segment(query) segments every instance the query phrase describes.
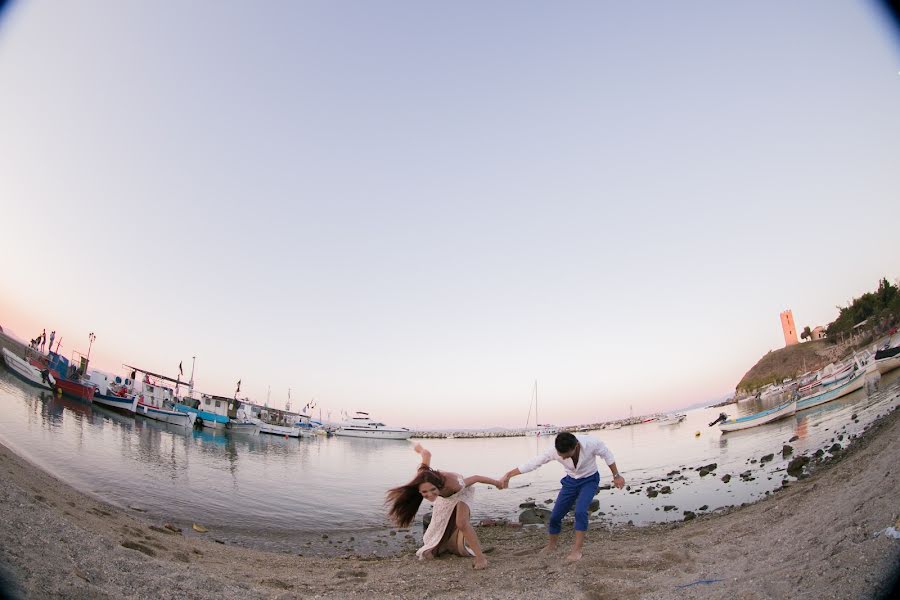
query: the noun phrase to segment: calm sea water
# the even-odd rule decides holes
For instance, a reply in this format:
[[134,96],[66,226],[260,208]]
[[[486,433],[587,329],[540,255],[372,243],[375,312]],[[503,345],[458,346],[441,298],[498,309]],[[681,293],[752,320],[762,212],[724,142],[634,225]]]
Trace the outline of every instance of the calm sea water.
[[[185,526],[200,522],[221,537],[243,543],[264,545],[320,532],[342,533],[386,530],[382,497],[387,489],[412,477],[418,462],[409,442],[341,438],[285,439],[267,435],[247,436],[183,429],[38,392],[5,371],[0,371],[0,442],[77,488],[123,508],[139,506],[152,518]],[[745,415],[763,408],[759,403],[690,411],[685,422],[667,427],[653,423],[591,433],[607,442],[632,490],[604,490],[599,493],[603,522],[643,524],[684,518],[682,512],[707,505],[710,510],[753,500],[780,486],[785,476],[781,448],[795,434],[795,455],[833,445],[840,434],[854,434],[897,406],[900,391],[899,370],[851,395],[770,425],[726,434],[706,426],[722,410]],[[553,439],[521,438],[426,440],[436,468],[497,477],[546,448]],[[563,470],[554,462],[534,472],[515,478],[509,491],[478,485],[474,518],[499,517],[517,519],[519,503],[532,499],[540,505],[556,496]],[[666,482],[674,492],[651,499],[637,490],[679,468],[686,479]],[[716,476],[700,477],[691,467],[717,462]],[[762,465],[750,461],[775,452],[775,461]],[[736,475],[750,469],[756,478],[745,483]],[[601,464],[601,485],[610,481],[608,469]],[[735,477],[728,485],[720,480],[727,472]],[[665,505],[678,506],[677,510],[663,511]]]

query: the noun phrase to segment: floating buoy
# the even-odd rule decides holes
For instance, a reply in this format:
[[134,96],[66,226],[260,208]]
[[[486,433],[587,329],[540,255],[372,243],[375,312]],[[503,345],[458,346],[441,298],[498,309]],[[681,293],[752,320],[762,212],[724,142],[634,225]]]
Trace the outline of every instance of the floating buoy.
[[702,432],[699,431],[695,432],[695,437],[700,437],[701,433]]

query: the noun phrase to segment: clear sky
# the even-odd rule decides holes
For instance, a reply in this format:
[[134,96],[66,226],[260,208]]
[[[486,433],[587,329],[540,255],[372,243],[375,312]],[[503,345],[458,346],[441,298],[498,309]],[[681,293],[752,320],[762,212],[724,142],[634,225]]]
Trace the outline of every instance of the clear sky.
[[15,2],[0,17],[0,216],[4,253],[0,281],[0,325],[29,338],[45,327],[63,336],[62,353],[87,349],[88,331],[96,332],[92,363],[109,371],[125,362],[172,374],[196,355],[198,389],[230,396],[238,379],[250,399],[282,406],[290,386],[295,407],[315,398],[325,412],[366,410],[389,423],[419,427],[523,426],[534,380],[538,380],[541,421],[569,425],[668,409],[726,395],[763,353],[784,346],[778,312],[791,307],[798,327],[828,324],[847,301],[900,274],[900,43],[877,6],[861,1],[729,3],[512,2],[107,2]]

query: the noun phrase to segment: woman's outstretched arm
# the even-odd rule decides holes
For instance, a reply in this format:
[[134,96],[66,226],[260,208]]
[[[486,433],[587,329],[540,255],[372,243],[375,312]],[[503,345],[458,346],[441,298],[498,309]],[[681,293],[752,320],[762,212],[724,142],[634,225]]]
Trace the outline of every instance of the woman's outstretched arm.
[[415,443],[414,450],[421,455],[421,461],[423,465],[430,467],[431,453],[419,443]]
[[499,480],[479,475],[474,475],[464,479],[465,487],[469,487],[475,483],[483,483],[497,487],[499,489],[503,489],[503,482]]

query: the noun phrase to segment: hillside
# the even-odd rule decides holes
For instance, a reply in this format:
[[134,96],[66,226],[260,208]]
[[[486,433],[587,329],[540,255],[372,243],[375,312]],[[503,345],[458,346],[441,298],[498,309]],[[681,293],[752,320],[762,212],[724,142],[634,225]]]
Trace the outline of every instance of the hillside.
[[823,339],[799,344],[771,351],[761,358],[743,377],[736,387],[738,393],[752,391],[772,382],[781,381],[786,378],[793,378],[806,372],[822,368],[834,359],[837,347]]

